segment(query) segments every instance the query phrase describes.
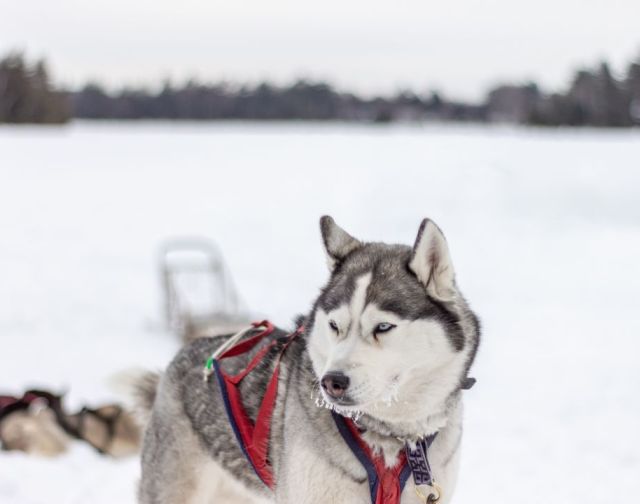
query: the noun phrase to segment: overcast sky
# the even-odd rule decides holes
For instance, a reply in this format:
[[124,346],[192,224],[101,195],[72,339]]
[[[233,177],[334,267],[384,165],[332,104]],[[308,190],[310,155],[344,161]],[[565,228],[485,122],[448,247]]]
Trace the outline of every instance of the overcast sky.
[[98,79],[112,86],[121,83],[146,84],[168,76],[180,82],[190,75],[205,80],[255,81],[266,78],[283,84],[299,76],[330,80],[340,87],[366,93],[388,93],[407,86],[419,91],[436,88],[455,98],[477,99],[495,82],[535,79],[547,87],[564,86],[574,68],[594,64],[606,57],[619,72],[625,63],[640,53],[640,0],[399,0],[382,2],[373,0],[225,0],[0,0],[0,53],[12,48],[25,49],[30,56],[46,56],[57,82],[76,86],[88,79]]

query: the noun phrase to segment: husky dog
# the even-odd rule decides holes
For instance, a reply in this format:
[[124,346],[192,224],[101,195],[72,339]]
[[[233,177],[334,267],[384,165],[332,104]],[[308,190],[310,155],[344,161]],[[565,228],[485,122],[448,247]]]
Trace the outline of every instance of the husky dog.
[[[354,419],[363,432],[362,437],[375,453],[383,455],[386,466],[393,467],[404,445],[438,432],[429,452],[430,465],[442,492],[441,504],[449,502],[455,487],[462,431],[462,390],[479,343],[479,322],[457,287],[447,244],[441,230],[429,219],[422,221],[414,247],[364,242],[355,239],[326,216],[321,219],[321,231],[331,275],[304,321],[304,335],[293,340],[282,357],[277,398],[270,431],[269,456],[275,479],[275,490],[271,491],[258,479],[237,443],[225,412],[216,380],[202,381],[202,365],[213,350],[226,340],[222,337],[197,339],[182,350],[161,377],[147,377],[137,389],[150,412],[143,448],[139,497],[142,504],[273,502],[280,504],[309,504],[326,503],[371,504],[366,471],[340,436],[330,410]],[[274,365],[269,357],[240,384],[245,408],[251,419],[255,417]],[[422,503],[410,479],[403,490],[401,504]],[[244,368],[251,356],[241,356],[224,363],[225,370],[232,374]],[[288,334],[276,330],[275,338]]]

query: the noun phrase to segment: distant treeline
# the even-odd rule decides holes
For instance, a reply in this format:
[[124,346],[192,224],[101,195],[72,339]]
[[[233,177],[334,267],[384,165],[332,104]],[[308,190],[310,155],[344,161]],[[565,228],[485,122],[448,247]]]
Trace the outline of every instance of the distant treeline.
[[379,122],[386,122],[394,120],[418,120],[431,117],[454,120],[482,120],[484,114],[483,107],[444,101],[436,93],[424,98],[411,93],[403,93],[391,98],[378,97],[366,99],[353,94],[338,92],[328,84],[300,80],[289,86],[280,87],[267,83],[251,86],[235,86],[227,84],[216,84],[210,85],[191,82],[179,87],[167,84],[156,94],[142,89],[125,89],[113,94],[108,93],[98,85],[92,84],[70,95],[74,116],[86,119],[168,119],[213,120],[235,119],[248,120],[333,120]]
[[340,92],[327,83],[301,80],[289,86],[278,86],[268,83],[241,86],[226,83],[206,84],[190,81],[183,85],[165,84],[158,90],[125,88],[115,92],[108,92],[98,84],[90,83],[79,90],[62,92],[51,87],[44,62],[28,64],[20,54],[13,54],[0,61],[0,122],[64,122],[72,117],[86,119],[123,119],[221,120],[228,119],[260,120],[332,120],[374,122],[407,121],[463,121],[516,123],[520,124],[623,127],[640,124],[640,61],[630,64],[624,77],[616,79],[604,62],[597,70],[582,70],[576,73],[566,93],[543,93],[535,83],[499,86],[491,90],[482,104],[476,105],[449,100],[433,92],[422,95],[412,92],[403,92],[391,97],[364,98],[351,93]]

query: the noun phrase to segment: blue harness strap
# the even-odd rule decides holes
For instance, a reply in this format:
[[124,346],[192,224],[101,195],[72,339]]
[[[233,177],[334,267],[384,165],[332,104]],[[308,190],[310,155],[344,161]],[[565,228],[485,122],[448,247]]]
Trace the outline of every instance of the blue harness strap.
[[340,434],[345,442],[351,450],[365,470],[367,474],[372,504],[376,502],[376,498],[379,482],[376,470],[372,460],[369,457],[361,445],[355,438],[346,422],[346,419],[332,410],[332,415]]

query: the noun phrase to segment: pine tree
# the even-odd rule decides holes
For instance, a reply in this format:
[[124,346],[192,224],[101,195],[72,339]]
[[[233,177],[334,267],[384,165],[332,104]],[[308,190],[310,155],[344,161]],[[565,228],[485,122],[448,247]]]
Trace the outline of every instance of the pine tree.
[[0,122],[17,123],[64,123],[70,119],[70,108],[66,95],[53,89],[50,83],[45,63],[40,61],[31,66],[26,63],[22,55],[18,53],[13,53],[0,60]]

